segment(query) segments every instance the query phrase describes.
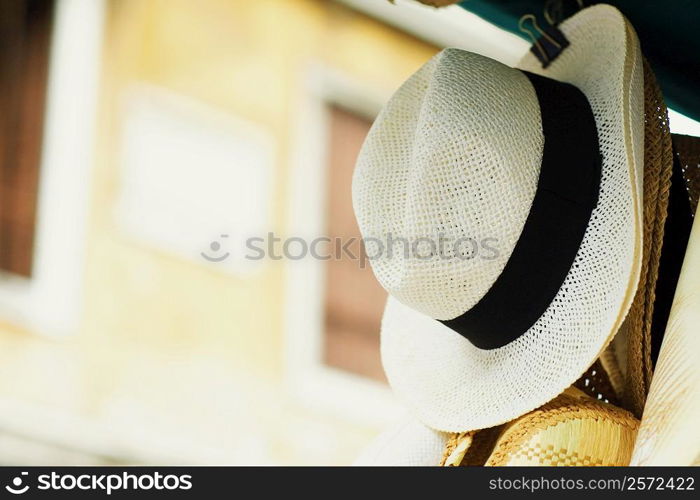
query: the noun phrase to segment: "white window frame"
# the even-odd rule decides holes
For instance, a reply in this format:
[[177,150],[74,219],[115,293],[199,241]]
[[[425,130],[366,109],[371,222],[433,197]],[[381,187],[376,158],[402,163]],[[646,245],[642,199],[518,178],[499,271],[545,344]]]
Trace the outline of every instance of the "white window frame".
[[51,41],[42,148],[38,190],[32,272],[31,279],[5,272],[0,273],[0,316],[10,323],[37,333],[56,337],[75,332],[79,325],[80,315],[89,176],[93,162],[100,62],[103,43],[104,0],[57,0]]
[[[384,425],[396,419],[403,412],[386,384],[325,364],[323,358],[326,261],[308,258],[286,261],[285,331],[286,345],[286,378],[291,392],[306,406],[319,411],[332,413],[342,419],[370,425]],[[338,71],[313,63],[306,74],[306,79],[295,126],[296,149],[290,174],[289,201],[286,225],[287,236],[302,237],[308,241],[325,234],[327,229],[327,154],[330,105],[334,104],[372,120],[388,97],[388,93],[363,85]]]

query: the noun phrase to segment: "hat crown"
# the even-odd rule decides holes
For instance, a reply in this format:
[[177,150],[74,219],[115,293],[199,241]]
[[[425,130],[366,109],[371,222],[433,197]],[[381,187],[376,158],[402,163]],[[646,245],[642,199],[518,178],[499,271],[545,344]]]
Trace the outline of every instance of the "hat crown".
[[537,185],[544,143],[538,102],[534,89],[524,74],[486,57],[456,49],[445,49],[434,57],[405,82],[391,98],[373,125],[359,155],[353,182],[353,204],[371,264],[377,278],[387,291],[406,305],[437,319],[451,319],[471,308],[490,288],[503,269],[519,237],[530,209]]

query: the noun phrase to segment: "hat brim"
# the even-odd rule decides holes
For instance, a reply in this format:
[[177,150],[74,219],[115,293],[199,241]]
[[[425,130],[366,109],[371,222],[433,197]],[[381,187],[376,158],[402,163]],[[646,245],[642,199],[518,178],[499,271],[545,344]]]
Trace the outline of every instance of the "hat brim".
[[[550,401],[578,379],[595,360],[618,330],[632,302],[640,274],[642,237],[643,89],[642,59],[635,33],[618,9],[605,5],[596,5],[582,10],[559,26],[571,44],[544,70],[531,52],[525,55],[517,68],[573,84],[583,91],[591,105],[598,129],[603,164],[600,197],[573,265],[553,303],[530,329],[511,343],[493,350],[482,350],[438,321],[389,298],[382,323],[381,344],[382,359],[389,382],[398,397],[428,426],[441,431],[460,432],[494,426],[514,419]],[[522,293],[528,293],[524,282]]]

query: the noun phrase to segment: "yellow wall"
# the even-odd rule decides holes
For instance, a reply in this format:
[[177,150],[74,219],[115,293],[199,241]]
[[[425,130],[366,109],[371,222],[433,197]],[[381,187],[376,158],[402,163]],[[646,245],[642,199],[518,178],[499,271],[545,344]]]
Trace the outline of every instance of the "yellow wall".
[[284,234],[291,160],[294,149],[293,126],[310,62],[321,63],[383,93],[390,92],[434,53],[436,49],[333,2],[306,0],[115,0],[109,3],[103,64],[99,138],[91,188],[82,330],[67,339],[51,340],[7,326],[0,328],[0,400],[47,410],[43,418],[55,420],[51,415],[64,415],[67,423],[47,425],[63,429],[89,424],[101,451],[121,459],[248,463],[346,463],[378,431],[305,409],[284,390],[283,276],[283,263],[267,262],[259,272],[245,278],[226,275],[154,250],[124,234],[113,217],[120,179],[118,156],[124,91],[135,83],[148,83],[191,97],[264,127],[277,141],[272,200],[272,230]]

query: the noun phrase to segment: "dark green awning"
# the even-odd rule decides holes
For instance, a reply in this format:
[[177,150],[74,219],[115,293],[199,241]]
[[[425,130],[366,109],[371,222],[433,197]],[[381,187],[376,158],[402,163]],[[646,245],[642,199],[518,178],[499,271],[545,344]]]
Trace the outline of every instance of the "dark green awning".
[[[643,52],[652,65],[665,96],[668,106],[700,122],[700,2],[696,0],[611,0],[606,2],[618,8],[631,22],[636,30],[640,40]],[[518,20],[525,14],[531,13],[536,15],[540,25],[545,26],[546,22],[543,15],[545,0],[465,0],[459,5],[490,22],[527,39],[528,37],[518,29]],[[575,6],[576,1],[561,2],[564,7]],[[587,5],[600,2],[586,1]]]

